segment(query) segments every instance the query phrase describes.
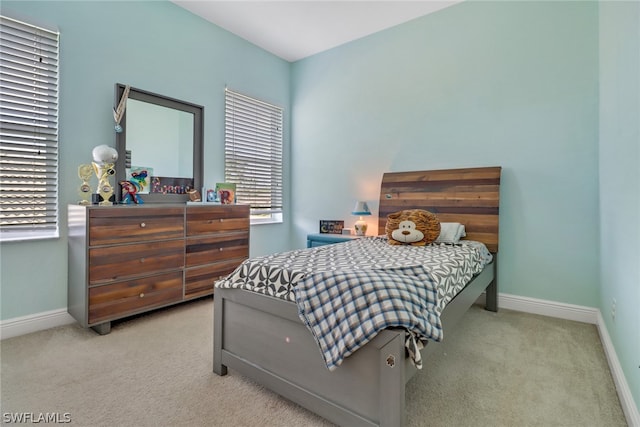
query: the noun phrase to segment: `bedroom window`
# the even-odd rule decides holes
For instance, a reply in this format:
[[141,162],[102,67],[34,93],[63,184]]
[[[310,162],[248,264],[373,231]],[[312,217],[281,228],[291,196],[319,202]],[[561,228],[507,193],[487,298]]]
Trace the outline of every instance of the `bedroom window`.
[[58,61],[59,33],[41,28],[0,15],[0,101],[2,105],[0,119],[0,241],[58,237],[58,196],[57,192],[58,168]]
[[283,192],[283,109],[279,107],[225,88],[225,182],[236,184],[236,195],[238,202],[251,204],[251,224],[261,223],[282,222]]

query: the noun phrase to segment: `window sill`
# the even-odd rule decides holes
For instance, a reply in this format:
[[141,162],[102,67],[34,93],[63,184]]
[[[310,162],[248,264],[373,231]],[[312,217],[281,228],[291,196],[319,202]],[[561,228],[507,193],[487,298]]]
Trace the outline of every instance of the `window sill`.
[[36,240],[45,240],[56,239],[60,238],[58,230],[52,230],[48,231],[8,231],[0,232],[0,243],[16,242]]
[[250,218],[250,225],[254,225],[271,224],[283,223],[283,216],[280,212],[279,214],[274,214],[270,216],[265,218],[253,217]]
[[283,221],[282,220],[274,219],[251,219],[250,224],[251,226],[255,225],[272,224],[283,223]]

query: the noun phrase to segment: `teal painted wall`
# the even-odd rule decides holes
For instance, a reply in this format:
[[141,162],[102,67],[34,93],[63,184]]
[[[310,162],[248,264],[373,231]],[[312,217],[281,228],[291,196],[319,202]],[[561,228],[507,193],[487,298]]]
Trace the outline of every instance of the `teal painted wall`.
[[[599,160],[600,164],[601,268],[601,300],[600,309],[636,403],[640,408],[640,274],[640,161],[640,2],[601,2],[600,7],[600,141]],[[612,300],[616,299],[616,310],[615,321],[611,315]]]
[[[317,230],[317,219],[344,219],[351,227],[356,218],[349,215],[355,201],[361,198],[377,209],[380,182],[383,172],[502,165],[500,236],[500,292],[593,307],[599,302],[598,215],[598,4],[591,2],[465,2],[295,63],[292,70],[292,148],[293,236],[297,245],[302,245],[305,233]],[[370,227],[377,229],[377,210],[369,221]]]
[[[285,122],[296,126],[285,129],[285,194],[294,194],[292,206],[285,205],[285,224],[252,227],[252,256],[303,246],[306,233],[316,231],[319,219],[345,219],[349,227],[356,219],[349,215],[355,200],[367,200],[375,211],[382,172],[491,165],[503,165],[500,268],[501,292],[596,307],[601,310],[637,404],[640,400],[640,360],[639,268],[640,214],[639,140],[640,94],[640,12],[638,2],[467,2],[292,64],[291,65],[168,2],[2,2],[2,13],[61,30],[60,159],[61,239],[0,245],[0,320],[66,307],[66,203],[75,202],[76,166],[89,160],[94,145],[114,143],[112,118],[113,84],[117,82],[205,105],[205,183],[222,180],[223,88],[225,84],[285,107]],[[618,300],[615,323],[609,316],[611,298]],[[375,229],[375,214],[368,222]]]
[[[91,149],[98,144],[116,145],[112,112],[115,83],[126,83],[138,88],[203,105],[205,110],[204,180],[209,186],[223,180],[223,119],[225,86],[277,104],[285,108],[285,177],[288,172],[290,93],[290,64],[169,2],[120,2],[6,1],[2,0],[2,14],[48,27],[58,27],[61,33],[60,52],[60,169],[60,213],[61,237],[55,240],[5,243],[0,246],[1,319],[7,319],[66,307],[67,269],[66,205],[77,201],[77,165],[91,161]],[[290,220],[286,215],[284,224],[254,226],[251,230],[251,253],[255,255],[288,249]],[[285,181],[285,195],[289,194],[289,183]]]

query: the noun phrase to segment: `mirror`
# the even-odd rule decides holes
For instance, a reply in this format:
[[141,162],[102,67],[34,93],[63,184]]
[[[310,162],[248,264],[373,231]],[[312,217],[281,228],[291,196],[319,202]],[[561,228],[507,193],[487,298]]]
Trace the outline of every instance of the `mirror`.
[[[120,125],[123,129],[121,133],[116,133],[116,149],[119,155],[116,164],[116,200],[121,203],[123,196],[119,183],[125,180],[135,182],[138,193],[145,203],[162,203],[185,202],[190,199],[186,191],[192,188],[201,191],[203,180],[202,176],[203,166],[203,107],[182,101],[130,87],[126,108]],[[116,83],[115,104],[117,106],[125,90],[125,85]]]

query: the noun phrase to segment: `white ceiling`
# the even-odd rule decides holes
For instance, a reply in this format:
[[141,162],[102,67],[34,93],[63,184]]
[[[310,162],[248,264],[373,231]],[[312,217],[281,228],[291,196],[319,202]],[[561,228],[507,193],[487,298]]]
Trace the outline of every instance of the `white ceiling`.
[[272,0],[250,1],[241,0],[229,1],[207,0],[171,0],[176,4],[286,60],[292,62],[436,11],[462,1],[458,0],[369,1],[365,0],[338,1],[316,0],[276,1]]

